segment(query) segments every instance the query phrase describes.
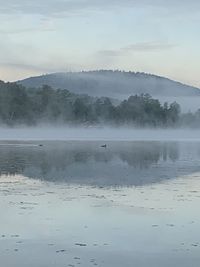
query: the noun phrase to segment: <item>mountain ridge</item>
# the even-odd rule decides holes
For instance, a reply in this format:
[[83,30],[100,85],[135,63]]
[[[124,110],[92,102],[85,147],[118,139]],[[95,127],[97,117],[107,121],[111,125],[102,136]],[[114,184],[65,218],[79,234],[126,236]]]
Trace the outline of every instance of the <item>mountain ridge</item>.
[[32,77],[27,78],[16,82],[27,87],[40,87],[44,85],[48,85],[56,89],[60,88],[62,89],[66,89],[74,93],[83,94],[87,94],[93,96],[106,96],[119,99],[127,98],[131,95],[138,94],[147,93],[153,96],[200,96],[200,89],[196,87],[184,84],[180,82],[167,78],[153,74],[150,74],[142,72],[131,72],[107,70],[97,70],[92,71],[70,72],[61,72],[48,74]]

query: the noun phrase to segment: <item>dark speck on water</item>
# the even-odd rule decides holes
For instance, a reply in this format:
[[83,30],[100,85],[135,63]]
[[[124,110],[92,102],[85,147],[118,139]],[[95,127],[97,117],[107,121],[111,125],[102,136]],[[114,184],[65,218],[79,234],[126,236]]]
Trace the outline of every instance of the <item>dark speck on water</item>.
[[106,148],[108,146],[105,144],[100,146],[103,148]]
[[87,246],[87,244],[81,243],[75,243],[76,246]]

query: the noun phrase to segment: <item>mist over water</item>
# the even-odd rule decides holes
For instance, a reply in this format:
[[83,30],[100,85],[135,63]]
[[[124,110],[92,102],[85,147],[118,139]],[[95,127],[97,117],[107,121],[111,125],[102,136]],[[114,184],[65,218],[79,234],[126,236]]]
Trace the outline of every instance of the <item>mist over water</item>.
[[200,141],[200,129],[187,129],[183,128],[179,129],[149,129],[147,128],[143,129],[127,127],[116,128],[108,127],[67,127],[58,125],[52,126],[48,126],[44,125],[39,127],[20,127],[10,128],[6,127],[0,128],[0,140],[22,140],[26,141],[31,140],[36,140],[40,141],[45,140],[58,140],[97,141],[97,140],[104,141],[138,141],[142,140],[151,141],[155,140],[181,141],[185,141],[196,140]]

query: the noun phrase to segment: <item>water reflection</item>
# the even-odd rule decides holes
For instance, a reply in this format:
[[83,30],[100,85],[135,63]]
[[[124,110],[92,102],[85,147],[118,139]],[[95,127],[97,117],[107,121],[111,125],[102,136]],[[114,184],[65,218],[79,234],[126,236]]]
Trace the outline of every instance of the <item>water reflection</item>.
[[18,144],[9,145],[5,143],[0,145],[0,174],[10,175],[21,174],[31,178],[35,178],[43,180],[72,183],[101,186],[134,186],[147,184],[177,177],[177,176],[192,173],[200,170],[198,165],[200,145],[197,143],[181,143],[171,142],[167,143],[157,142],[110,142],[105,150],[99,142],[47,142],[41,147],[36,145]]

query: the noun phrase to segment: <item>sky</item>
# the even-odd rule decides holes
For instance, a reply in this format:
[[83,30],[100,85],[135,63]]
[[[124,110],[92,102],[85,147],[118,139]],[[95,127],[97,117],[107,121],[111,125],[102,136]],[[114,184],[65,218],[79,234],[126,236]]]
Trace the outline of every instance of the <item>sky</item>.
[[116,69],[128,71],[137,71],[155,74],[200,87],[199,71],[200,67],[200,0],[194,0],[102,0],[0,0],[0,80],[13,81],[31,76],[55,72],[59,72],[104,69]]

